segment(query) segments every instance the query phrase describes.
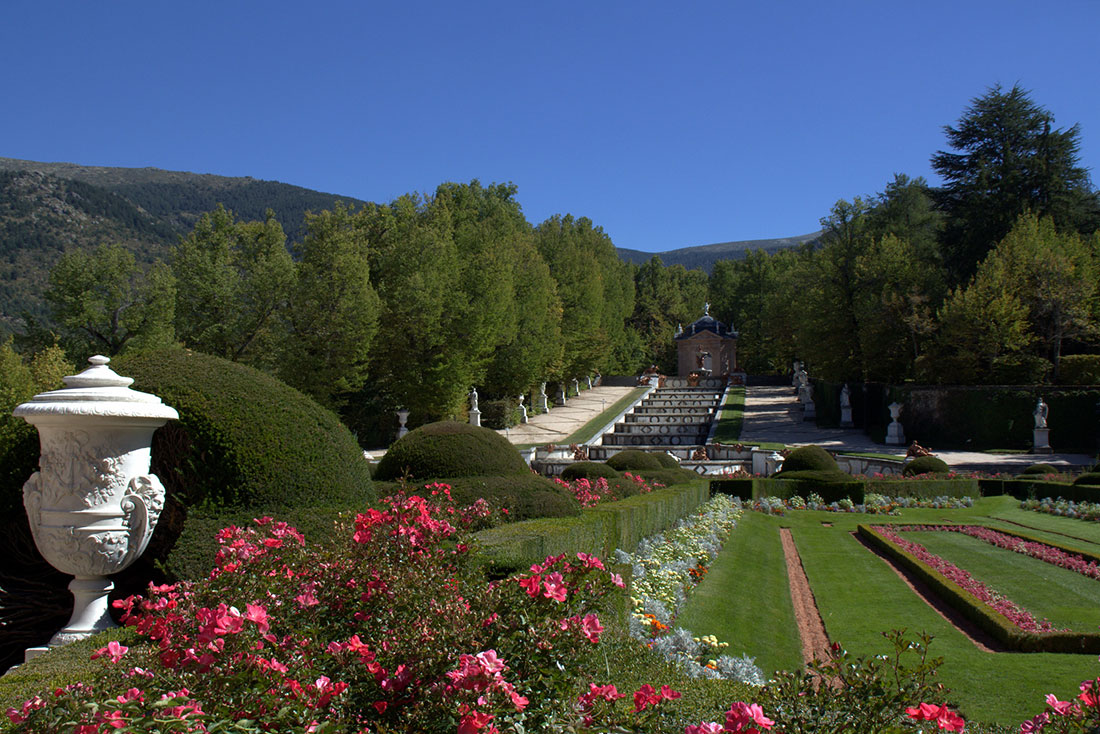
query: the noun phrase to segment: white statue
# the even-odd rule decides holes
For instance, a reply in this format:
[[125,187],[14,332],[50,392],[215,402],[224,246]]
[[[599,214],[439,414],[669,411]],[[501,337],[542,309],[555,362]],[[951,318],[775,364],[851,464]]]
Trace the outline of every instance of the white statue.
[[849,386],[845,384],[842,389],[840,396],[840,404],[841,408],[849,408],[851,407]]
[[478,411],[478,394],[475,386],[472,390],[470,395],[471,403],[471,411]]
[[1035,423],[1035,428],[1040,429],[1046,429],[1048,425],[1047,421],[1049,409],[1048,405],[1043,400],[1041,396],[1037,402],[1033,415]]

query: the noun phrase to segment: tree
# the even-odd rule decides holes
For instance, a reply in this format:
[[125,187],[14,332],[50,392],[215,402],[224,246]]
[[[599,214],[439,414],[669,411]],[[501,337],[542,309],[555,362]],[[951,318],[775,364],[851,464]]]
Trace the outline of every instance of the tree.
[[66,342],[66,351],[72,356],[82,359],[99,352],[112,357],[126,348],[136,346],[160,346],[172,343],[174,338],[173,325],[175,285],[170,269],[159,260],[147,269],[138,266],[132,253],[120,244],[105,244],[90,253],[78,250],[65,254],[51,271],[45,296],[53,318],[63,330]]
[[938,151],[931,159],[932,168],[945,180],[936,197],[947,218],[944,236],[945,255],[956,282],[965,282],[988,251],[1007,234],[1019,215],[1027,211],[1052,217],[1058,229],[1088,233],[1100,226],[1100,196],[1092,189],[1087,170],[1078,165],[1079,126],[1054,130],[1052,114],[1031,100],[1027,92],[1016,85],[1006,92],[998,84],[983,96],[973,99],[956,126],[945,126],[948,142],[957,152]]
[[219,205],[215,211],[204,214],[190,234],[177,245],[171,263],[177,283],[176,316],[176,336],[185,346],[213,355],[259,367],[272,367],[284,335],[282,317],[295,281],[295,266],[286,246],[286,237],[273,212],[269,209],[264,223],[236,221],[232,212]]
[[334,210],[307,217],[307,234],[297,251],[299,257],[297,282],[291,295],[287,316],[290,333],[278,367],[278,374],[285,381],[329,407],[339,407],[349,393],[361,387],[367,376],[372,342],[378,327],[379,299],[371,283],[367,241],[350,210],[339,205]]

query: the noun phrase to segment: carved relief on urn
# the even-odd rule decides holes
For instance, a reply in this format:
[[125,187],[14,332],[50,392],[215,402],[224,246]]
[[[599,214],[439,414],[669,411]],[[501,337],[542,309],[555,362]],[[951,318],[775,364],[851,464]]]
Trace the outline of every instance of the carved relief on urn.
[[13,411],[38,429],[41,449],[39,469],[23,486],[24,503],[36,545],[45,559],[58,569],[75,577],[69,588],[74,594],[74,613],[68,625],[51,640],[51,645],[63,644],[113,626],[107,610],[107,594],[114,585],[105,576],[125,569],[145,551],[164,505],[164,489],[157,477],[150,473],[150,444],[154,430],[179,414],[154,396],[129,389],[132,379],[119,376],[107,367],[107,357],[91,357],[92,366],[78,375],[64,378],[66,388],[41,394]]

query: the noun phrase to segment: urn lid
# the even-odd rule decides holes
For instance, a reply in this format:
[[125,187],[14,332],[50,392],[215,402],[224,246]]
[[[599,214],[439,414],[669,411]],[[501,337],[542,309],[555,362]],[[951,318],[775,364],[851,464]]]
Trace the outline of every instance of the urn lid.
[[64,377],[65,388],[38,394],[31,400],[16,407],[12,414],[29,420],[37,416],[91,416],[170,420],[179,419],[176,410],[162,403],[161,399],[154,395],[129,389],[134,379],[118,375],[107,366],[110,359],[100,354],[88,359],[91,366],[78,374]]

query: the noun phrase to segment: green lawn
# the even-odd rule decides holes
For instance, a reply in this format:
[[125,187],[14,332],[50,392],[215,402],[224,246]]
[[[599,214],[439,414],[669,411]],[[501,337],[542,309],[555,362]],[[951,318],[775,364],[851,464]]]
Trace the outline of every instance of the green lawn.
[[1062,517],[1021,509],[1018,501],[1012,500],[1010,504],[994,512],[990,518],[995,521],[987,524],[1000,526],[1007,530],[1031,536],[1041,540],[1054,542],[1094,553],[1100,554],[1100,523],[1093,521]]
[[602,428],[621,412],[643,395],[649,387],[638,387],[620,399],[560,442],[564,445],[585,443],[593,438],[598,430]]
[[932,553],[967,571],[975,578],[1019,605],[1037,618],[1046,618],[1057,628],[1066,628],[1079,632],[1094,632],[1100,625],[1100,581],[1013,551],[997,547],[960,532],[903,532],[901,536],[922,545]]
[[717,425],[712,441],[723,443],[736,443],[740,438],[743,422],[745,399],[745,386],[731,386],[727,393],[725,402],[718,412],[717,417]]
[[[978,522],[981,517],[996,515],[1015,506],[1013,498],[994,497],[978,500],[973,508],[961,510],[912,509],[890,518],[853,514],[797,511],[780,518],[748,513],[731,536],[729,559],[723,551],[717,562],[733,569],[732,592],[707,589],[708,584],[719,585],[729,571],[715,568],[697,591],[720,601],[691,600],[680,619],[698,634],[713,633],[726,640],[716,627],[702,633],[686,623],[690,620],[703,628],[723,604],[747,608],[724,625],[766,669],[770,661],[797,658],[797,653],[777,642],[776,628],[793,622],[779,622],[789,601],[777,602],[788,593],[785,573],[773,569],[783,561],[777,532],[781,526],[790,526],[829,636],[855,655],[885,654],[891,651],[881,632],[904,628],[913,632],[926,631],[934,636],[931,653],[946,658],[939,679],[954,691],[949,697],[969,719],[1004,724],[1017,724],[1043,710],[1045,694],[1054,692],[1061,698],[1072,698],[1080,681],[1100,673],[1095,656],[1036,653],[984,653],[912,592],[885,562],[861,545],[851,534],[860,522],[902,522],[909,523]],[[751,601],[743,599],[745,589],[751,597],[771,601],[772,607],[747,610]],[[1076,522],[1065,518],[1051,518],[1066,523]],[[747,537],[737,541],[742,530]]]
[[758,666],[768,675],[780,670],[801,668],[800,642],[788,589],[788,581],[779,535],[762,514],[746,511],[704,579],[691,594],[676,623],[699,636],[714,634],[720,641],[729,643],[728,654],[736,656],[746,653],[755,658]]

